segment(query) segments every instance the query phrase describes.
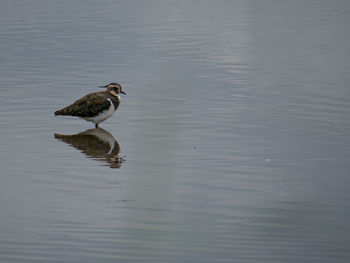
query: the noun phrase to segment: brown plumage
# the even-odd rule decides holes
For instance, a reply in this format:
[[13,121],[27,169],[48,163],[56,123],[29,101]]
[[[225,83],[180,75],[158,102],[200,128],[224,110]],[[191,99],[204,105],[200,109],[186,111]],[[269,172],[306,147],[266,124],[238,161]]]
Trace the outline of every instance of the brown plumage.
[[112,116],[118,107],[120,103],[120,93],[125,94],[122,90],[122,88],[120,84],[113,82],[105,86],[106,91],[98,92],[91,93],[83,97],[76,101],[72,104],[62,109],[56,111],[54,115],[66,115],[79,117],[84,119],[88,121],[94,122],[97,128],[99,123]]

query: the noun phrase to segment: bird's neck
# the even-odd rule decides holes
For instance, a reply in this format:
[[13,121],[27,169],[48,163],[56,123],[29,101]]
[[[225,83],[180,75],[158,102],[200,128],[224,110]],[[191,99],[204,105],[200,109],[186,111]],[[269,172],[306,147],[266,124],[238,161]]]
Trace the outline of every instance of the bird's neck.
[[121,99],[119,95],[115,93],[108,92],[106,93],[110,96],[109,97],[112,101],[115,107],[115,109],[119,106]]

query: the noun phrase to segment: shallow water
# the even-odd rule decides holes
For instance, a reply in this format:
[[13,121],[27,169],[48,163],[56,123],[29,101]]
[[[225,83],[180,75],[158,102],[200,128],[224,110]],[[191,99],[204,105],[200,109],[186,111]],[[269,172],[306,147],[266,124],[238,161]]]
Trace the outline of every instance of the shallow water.
[[[350,177],[350,74],[350,5],[348,1],[141,1],[8,1],[1,2],[0,15],[0,176],[0,262],[350,262]],[[95,130],[92,124],[75,118],[54,116],[54,111],[112,81],[119,81],[127,93],[115,115],[101,124],[101,129]]]

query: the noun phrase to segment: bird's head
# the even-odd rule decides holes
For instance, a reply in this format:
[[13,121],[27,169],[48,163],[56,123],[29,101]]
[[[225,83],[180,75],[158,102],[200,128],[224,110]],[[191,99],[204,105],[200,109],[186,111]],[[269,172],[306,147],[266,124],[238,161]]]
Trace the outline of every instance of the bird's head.
[[110,93],[115,96],[119,96],[119,94],[123,94],[127,95],[126,94],[122,89],[122,87],[119,83],[113,82],[109,84],[104,86],[99,86],[102,88],[106,88],[106,91]]

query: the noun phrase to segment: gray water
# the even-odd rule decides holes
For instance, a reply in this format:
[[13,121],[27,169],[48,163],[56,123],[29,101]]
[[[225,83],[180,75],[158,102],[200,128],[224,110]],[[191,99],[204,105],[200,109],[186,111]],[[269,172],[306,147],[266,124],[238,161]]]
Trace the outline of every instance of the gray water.
[[[328,1],[208,1],[191,0],[185,1],[156,0],[148,1],[87,1],[2,0],[0,7],[0,262],[350,262],[350,11],[350,2],[346,0]],[[94,130],[92,123],[71,117],[54,116],[53,112],[112,81],[120,81],[126,93],[116,114],[101,124],[101,129]]]

